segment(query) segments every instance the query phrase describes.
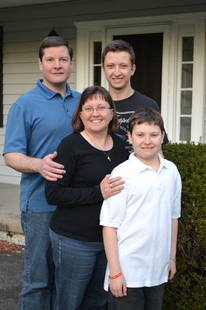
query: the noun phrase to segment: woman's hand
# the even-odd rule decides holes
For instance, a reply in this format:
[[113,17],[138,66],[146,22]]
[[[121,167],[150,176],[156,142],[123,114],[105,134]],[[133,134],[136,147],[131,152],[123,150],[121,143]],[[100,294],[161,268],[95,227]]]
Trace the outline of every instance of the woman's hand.
[[119,193],[124,189],[124,185],[122,185],[126,182],[120,177],[118,177],[110,178],[111,174],[108,175],[107,174],[100,184],[100,188],[102,193],[103,198],[106,199]]

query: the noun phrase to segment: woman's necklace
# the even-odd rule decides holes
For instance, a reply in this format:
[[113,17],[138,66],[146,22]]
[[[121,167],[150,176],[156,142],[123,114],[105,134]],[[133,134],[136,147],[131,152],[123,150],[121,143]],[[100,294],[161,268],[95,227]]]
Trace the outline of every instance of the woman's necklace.
[[106,156],[107,156],[107,160],[111,162],[110,153],[110,151],[107,152],[103,151]]
[[91,143],[94,147],[103,152],[106,156],[107,160],[111,162],[110,151],[111,150],[107,151],[103,151],[94,141],[84,130],[84,136],[88,137],[87,138],[86,140],[88,140],[88,142],[91,141]]

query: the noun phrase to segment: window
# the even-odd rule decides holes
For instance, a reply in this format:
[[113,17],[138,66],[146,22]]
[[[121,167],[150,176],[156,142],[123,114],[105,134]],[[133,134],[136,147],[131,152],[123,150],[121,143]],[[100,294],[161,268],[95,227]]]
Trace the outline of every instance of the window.
[[101,86],[101,60],[102,46],[102,42],[94,42],[93,45],[93,85]]
[[1,26],[0,29],[0,127],[3,127],[3,30]]
[[194,37],[182,37],[182,50],[181,73],[181,88],[180,93],[181,91],[180,100],[180,140],[183,141],[190,141],[191,139],[191,135],[192,113],[192,109],[193,87],[193,65],[194,43]]

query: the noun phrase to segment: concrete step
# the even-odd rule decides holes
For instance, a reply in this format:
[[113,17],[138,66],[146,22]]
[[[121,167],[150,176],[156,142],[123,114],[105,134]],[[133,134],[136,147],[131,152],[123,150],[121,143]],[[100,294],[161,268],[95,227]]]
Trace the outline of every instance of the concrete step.
[[0,239],[6,241],[22,245],[24,244],[24,237],[21,226],[20,220],[19,197],[20,192],[19,185],[10,184],[4,183],[0,183]]

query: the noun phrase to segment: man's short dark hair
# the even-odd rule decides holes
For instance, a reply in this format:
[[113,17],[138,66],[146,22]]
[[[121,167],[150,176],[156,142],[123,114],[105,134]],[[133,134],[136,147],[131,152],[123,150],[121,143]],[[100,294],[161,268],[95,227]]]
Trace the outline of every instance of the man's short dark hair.
[[132,47],[129,43],[125,41],[120,39],[121,40],[115,40],[107,44],[107,45],[104,49],[102,55],[102,63],[103,67],[104,65],[105,58],[108,52],[122,52],[120,51],[128,52],[130,56],[131,63],[132,67],[135,63],[135,55],[134,51]]
[[62,38],[63,37],[57,36],[48,36],[42,41],[39,47],[39,58],[41,62],[44,54],[44,49],[49,47],[66,46],[68,50],[70,57],[71,61],[73,58],[73,49],[69,42]]

